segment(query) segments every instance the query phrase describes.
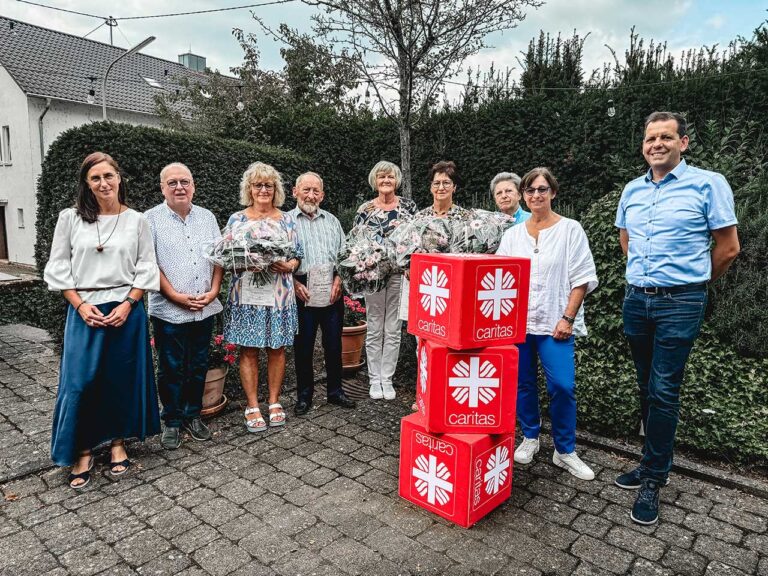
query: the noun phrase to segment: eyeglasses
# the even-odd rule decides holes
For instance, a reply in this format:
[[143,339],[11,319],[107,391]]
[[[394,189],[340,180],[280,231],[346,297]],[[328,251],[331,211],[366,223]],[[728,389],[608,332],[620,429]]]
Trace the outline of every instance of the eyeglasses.
[[531,197],[537,194],[541,196],[544,196],[551,191],[551,187],[547,186],[542,186],[537,188],[529,187],[524,189],[523,191],[526,196]]
[[433,181],[431,184],[431,188],[434,189],[439,189],[441,188],[448,189],[452,188],[455,184],[451,181],[449,180],[447,181]]
[[274,191],[275,188],[273,184],[265,183],[251,183],[251,188],[257,191],[262,189],[266,191],[266,192],[270,192]]
[[117,175],[114,173],[107,173],[102,176],[97,175],[93,176],[89,179],[90,182],[95,184],[99,183],[103,180],[108,183],[112,183],[116,179]]
[[192,180],[188,179],[183,179],[177,180],[173,179],[166,182],[166,186],[169,188],[174,189],[178,187],[187,188],[192,184]]

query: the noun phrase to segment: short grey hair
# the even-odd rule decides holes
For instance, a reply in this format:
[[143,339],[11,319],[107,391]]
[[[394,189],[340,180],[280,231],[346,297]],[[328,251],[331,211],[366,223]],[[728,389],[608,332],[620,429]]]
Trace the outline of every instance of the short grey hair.
[[520,187],[521,177],[515,173],[509,172],[501,172],[494,176],[490,183],[490,192],[491,196],[493,196],[495,188],[500,182],[509,181],[513,182],[516,188],[520,191]]
[[180,168],[184,169],[192,176],[191,170],[184,164],[180,162],[173,162],[163,167],[160,173],[160,180],[162,184],[164,182],[166,173],[170,170],[174,168]]
[[308,171],[299,175],[296,179],[295,183],[295,187],[298,188],[301,182],[305,177],[312,176],[316,177],[320,182],[322,188],[324,188],[324,183],[322,177],[317,173],[312,171]]
[[396,188],[399,188],[402,182],[402,173],[399,167],[394,163],[387,161],[379,161],[372,169],[369,174],[368,179],[369,184],[372,190],[376,192],[376,177],[380,174],[394,174],[396,181]]
[[252,181],[258,179],[270,181],[271,180],[275,187],[273,199],[273,207],[281,207],[285,201],[285,194],[280,173],[272,166],[262,162],[255,162],[250,165],[243,174],[240,185],[240,204],[248,207],[253,205],[253,198],[250,188]]

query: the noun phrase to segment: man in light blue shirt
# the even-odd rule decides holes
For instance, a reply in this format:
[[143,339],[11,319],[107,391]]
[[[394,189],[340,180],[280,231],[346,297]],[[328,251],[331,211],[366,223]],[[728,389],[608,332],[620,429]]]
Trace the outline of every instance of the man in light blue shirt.
[[531,213],[523,210],[520,204],[521,196],[519,189],[521,178],[517,174],[508,172],[500,172],[490,181],[490,191],[499,211],[514,218],[514,225],[524,222],[531,217]]
[[296,221],[298,237],[304,249],[305,255],[294,275],[294,289],[296,294],[299,330],[294,339],[294,354],[297,384],[297,402],[293,410],[297,416],[305,415],[312,407],[314,391],[314,373],[313,366],[315,342],[318,328],[321,329],[327,380],[327,401],[345,408],[355,408],[355,402],[348,398],[342,390],[342,352],[341,345],[344,311],[341,280],[336,271],[337,255],[345,244],[344,232],[337,218],[319,207],[324,198],[323,180],[315,172],[307,172],[298,177],[292,193],[298,204],[290,213]]
[[209,211],[191,203],[196,188],[190,171],[184,164],[174,163],[162,168],[159,185],[166,201],[145,212],[153,238],[158,265],[160,269],[160,292],[150,293],[149,308],[158,358],[158,388],[163,408],[164,428],[160,445],[169,450],[178,448],[181,443],[180,432],[182,425],[195,440],[209,440],[212,434],[200,418],[214,316],[223,309],[218,297],[224,269],[214,265],[203,257],[204,247],[220,238],[219,228],[214,215]]
[[668,483],[679,411],[679,396],[685,365],[702,323],[707,299],[707,283],[723,275],[740,251],[732,190],[722,175],[688,165],[681,157],[689,143],[686,121],[680,114],[654,111],[646,120],[643,154],[650,167],[647,173],[626,185],[619,202],[615,225],[619,228],[620,244],[627,258],[626,277],[627,285],[623,308],[624,328],[637,372],[645,443],[639,467],[618,477],[615,482],[620,488],[640,490],[631,512],[632,521],[649,526],[658,520],[659,489]]

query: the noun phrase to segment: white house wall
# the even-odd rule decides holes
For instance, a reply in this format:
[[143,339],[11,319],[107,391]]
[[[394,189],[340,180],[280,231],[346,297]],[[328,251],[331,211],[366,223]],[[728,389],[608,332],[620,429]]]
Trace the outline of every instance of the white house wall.
[[[32,263],[34,238],[34,221],[36,212],[34,194],[33,162],[34,150],[30,141],[27,98],[5,68],[0,65],[0,126],[10,126],[10,148],[12,161],[11,165],[4,165],[0,161],[0,204],[5,206],[5,223],[8,242],[8,256],[10,261]],[[18,209],[23,209],[25,227],[21,229],[18,219]]]
[[[26,145],[25,150],[27,161],[23,166],[24,173],[19,175],[15,184],[18,190],[15,194],[13,214],[17,213],[14,207],[24,207],[26,225],[24,229],[8,225],[9,260],[27,264],[34,264],[34,246],[36,239],[35,217],[36,213],[36,183],[41,170],[39,127],[39,118],[45,108],[46,99],[37,97],[23,97],[25,101],[23,116],[26,122],[24,129]],[[102,109],[100,104],[91,105],[55,100],[51,100],[50,107],[43,120],[43,142],[46,153],[49,147],[61,133],[71,128],[90,122],[102,121]],[[108,109],[108,116],[111,121],[155,127],[160,127],[160,117],[112,109]],[[61,175],[72,179],[72,187],[76,186],[76,175]],[[0,88],[0,97],[5,100],[6,90]],[[0,184],[0,196],[2,198],[4,185]]]

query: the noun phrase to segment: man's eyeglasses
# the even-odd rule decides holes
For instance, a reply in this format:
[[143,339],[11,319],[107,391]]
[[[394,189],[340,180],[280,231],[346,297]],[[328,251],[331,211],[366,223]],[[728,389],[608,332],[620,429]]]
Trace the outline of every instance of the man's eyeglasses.
[[439,188],[449,189],[453,187],[454,185],[455,184],[451,181],[437,181],[431,183],[431,188],[434,189],[441,189]]
[[537,188],[531,187],[526,188],[522,191],[526,196],[531,197],[537,194],[541,196],[544,196],[551,191],[551,187],[547,186],[542,186]]
[[267,183],[251,183],[251,188],[257,191],[262,189],[266,191],[267,192],[272,192],[275,188],[273,184]]
[[174,189],[178,187],[187,188],[192,184],[192,180],[188,179],[183,179],[177,180],[173,179],[166,182],[166,186],[169,188]]

